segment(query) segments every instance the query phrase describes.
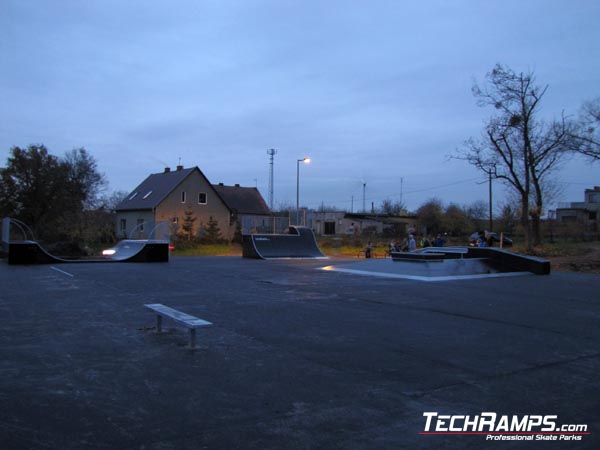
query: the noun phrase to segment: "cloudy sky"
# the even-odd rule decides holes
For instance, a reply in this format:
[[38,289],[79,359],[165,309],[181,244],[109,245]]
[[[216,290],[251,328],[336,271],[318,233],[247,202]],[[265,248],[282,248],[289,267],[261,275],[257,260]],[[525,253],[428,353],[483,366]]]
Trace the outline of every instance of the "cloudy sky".
[[[112,190],[131,190],[149,174],[162,171],[165,166],[198,166],[212,182],[256,186],[268,198],[269,148],[275,148],[275,204],[295,204],[297,159],[308,156],[313,162],[300,168],[301,204],[316,208],[322,203],[356,211],[362,208],[364,182],[367,203],[403,199],[411,210],[432,196],[462,204],[488,198],[483,176],[464,162],[446,159],[469,137],[479,137],[484,121],[493,111],[477,107],[470,90],[475,80],[481,82],[497,62],[519,71],[535,71],[539,85],[550,85],[542,109],[546,118],[577,114],[583,101],[600,96],[600,2],[593,0],[396,1],[276,0],[212,1],[104,0],[0,0],[0,164],[5,164],[9,148],[43,142],[57,156],[73,148],[85,147],[97,160]],[[581,201],[583,188],[600,185],[600,165],[574,158],[556,175],[564,189],[559,201]],[[502,201],[502,188],[497,187],[498,201]]]

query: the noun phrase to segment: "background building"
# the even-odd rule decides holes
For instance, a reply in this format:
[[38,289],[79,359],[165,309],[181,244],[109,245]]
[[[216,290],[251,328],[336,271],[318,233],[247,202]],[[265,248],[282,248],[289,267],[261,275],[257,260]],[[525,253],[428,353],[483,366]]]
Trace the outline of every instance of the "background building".
[[116,208],[116,232],[118,237],[138,239],[160,237],[149,235],[158,223],[167,223],[171,234],[180,231],[186,217],[193,217],[191,234],[196,235],[211,219],[216,221],[224,239],[231,240],[238,229],[244,229],[244,223],[258,222],[269,217],[270,212],[258,190],[254,188],[246,188],[239,186],[212,185],[198,167],[186,168],[179,166],[173,171],[167,168],[161,173],[151,174],[126,197]]
[[559,223],[567,224],[570,223],[578,223],[582,224],[590,231],[598,231],[600,219],[600,186],[596,186],[592,189],[586,189],[584,192],[584,202],[561,203],[556,211],[556,218]]

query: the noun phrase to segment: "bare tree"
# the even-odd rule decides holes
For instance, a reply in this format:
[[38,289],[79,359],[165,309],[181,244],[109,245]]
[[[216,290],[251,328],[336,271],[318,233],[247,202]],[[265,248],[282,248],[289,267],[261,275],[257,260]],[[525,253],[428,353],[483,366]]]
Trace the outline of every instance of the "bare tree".
[[400,201],[394,201],[389,198],[385,198],[382,202],[378,209],[378,212],[385,215],[396,216],[403,215],[401,214],[406,214],[406,206],[404,202]]
[[465,212],[468,218],[476,228],[480,228],[483,223],[485,223],[488,218],[488,213],[489,207],[488,203],[482,200],[475,200],[469,204],[464,207]]
[[579,153],[589,157],[595,160],[600,160],[600,97],[595,99],[585,102],[581,109],[579,124],[579,129],[576,138],[578,144],[574,150]]
[[102,195],[98,200],[98,208],[113,212],[115,211],[117,206],[129,195],[128,191],[121,190],[117,190],[111,192],[107,194]]
[[521,204],[520,223],[524,231],[528,250],[541,242],[541,219],[546,198],[545,187],[550,174],[559,167],[560,162],[578,145],[573,137],[575,133],[575,124],[563,116],[558,120],[547,123],[538,118],[542,100],[549,86],[540,87],[535,85],[535,77],[533,72],[517,73],[507,67],[498,64],[486,77],[487,84],[482,88],[475,83],[472,90],[480,107],[493,106],[498,113],[487,120],[481,139],[469,139],[457,158],[465,160],[487,174],[491,171],[493,177],[504,182],[517,193]]
[[500,229],[510,234],[514,233],[519,217],[519,213],[518,208],[515,208],[515,202],[508,201],[499,206],[499,213],[497,219],[496,219],[500,226]]

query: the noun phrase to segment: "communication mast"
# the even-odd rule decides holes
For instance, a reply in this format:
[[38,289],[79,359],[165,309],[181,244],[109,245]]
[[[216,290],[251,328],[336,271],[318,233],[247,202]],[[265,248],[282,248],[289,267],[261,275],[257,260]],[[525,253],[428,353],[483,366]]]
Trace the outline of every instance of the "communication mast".
[[269,207],[272,212],[274,205],[273,206],[274,199],[274,155],[278,152],[274,149],[270,149],[266,151],[270,157],[269,186],[268,197]]

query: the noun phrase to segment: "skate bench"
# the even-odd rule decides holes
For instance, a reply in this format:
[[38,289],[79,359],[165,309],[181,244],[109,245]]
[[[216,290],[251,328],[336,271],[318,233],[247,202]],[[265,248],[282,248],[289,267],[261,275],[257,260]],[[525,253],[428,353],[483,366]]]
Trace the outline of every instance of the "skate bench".
[[196,348],[196,329],[199,328],[213,325],[212,323],[198,318],[161,304],[144,304],[145,307],[155,312],[157,319],[157,324],[156,328],[158,333],[162,332],[162,317],[168,318],[190,329],[189,348]]
[[443,261],[444,257],[444,253],[423,253],[401,252],[390,252],[393,261],[400,261],[423,262],[438,262]]

